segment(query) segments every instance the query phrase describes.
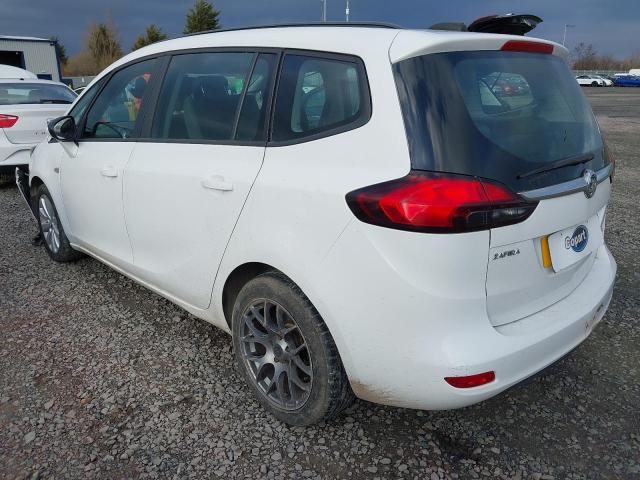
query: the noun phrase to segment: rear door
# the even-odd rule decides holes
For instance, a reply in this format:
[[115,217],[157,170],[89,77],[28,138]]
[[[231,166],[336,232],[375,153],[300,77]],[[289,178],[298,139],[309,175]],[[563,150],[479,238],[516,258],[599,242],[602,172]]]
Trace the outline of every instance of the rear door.
[[124,204],[127,230],[132,242],[135,274],[160,289],[197,308],[205,308],[209,305],[214,279],[228,240],[263,161],[266,140],[266,128],[278,54],[272,52],[232,51],[217,51],[174,55],[170,61],[159,93],[153,118],[127,164],[124,185]]

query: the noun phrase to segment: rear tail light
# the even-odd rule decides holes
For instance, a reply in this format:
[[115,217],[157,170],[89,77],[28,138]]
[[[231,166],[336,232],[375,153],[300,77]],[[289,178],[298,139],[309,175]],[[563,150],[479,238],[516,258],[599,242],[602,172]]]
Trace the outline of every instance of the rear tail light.
[[456,233],[483,230],[518,223],[528,218],[538,204],[527,202],[502,185],[468,176],[413,171],[408,176],[350,192],[346,197],[347,203],[354,214],[363,222],[396,229],[434,233]]
[[480,386],[495,381],[495,373],[496,372],[492,371],[482,373],[468,376],[445,377],[445,381],[452,386],[456,388],[471,388]]
[[553,53],[554,46],[550,44],[539,42],[530,41],[514,40],[509,40],[502,46],[501,51],[512,51],[519,52],[536,53],[549,54]]
[[9,128],[13,126],[17,122],[19,117],[11,115],[0,114],[0,128]]

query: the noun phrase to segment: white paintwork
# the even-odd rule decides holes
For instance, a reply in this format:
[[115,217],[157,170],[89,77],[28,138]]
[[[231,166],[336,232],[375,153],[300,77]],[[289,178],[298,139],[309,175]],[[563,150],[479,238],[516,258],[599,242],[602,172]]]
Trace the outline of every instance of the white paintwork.
[[[39,145],[32,156],[31,181],[37,178],[49,186],[64,227],[75,246],[202,318],[229,332],[222,306],[224,283],[236,268],[250,262],[262,262],[282,271],[300,286],[321,315],[334,338],[356,395],[375,402],[408,407],[438,409],[461,407],[489,398],[557,360],[585,339],[604,314],[610,299],[617,265],[604,244],[578,265],[571,278],[561,278],[549,284],[532,274],[531,289],[512,279],[523,276],[523,268],[540,268],[538,237],[578,224],[606,205],[611,191],[607,179],[588,202],[582,193],[544,201],[525,223],[487,231],[450,235],[413,233],[369,225],[356,220],[345,202],[345,194],[353,189],[406,175],[410,169],[408,146],[390,62],[424,53],[460,49],[499,49],[511,36],[356,28],[306,27],[240,31],[200,35],[157,43],[130,54],[109,69],[140,56],[177,49],[222,46],[263,46],[310,49],[360,55],[367,69],[373,107],[371,120],[359,129],[305,143],[268,148],[213,145],[93,142],[90,150],[55,143]],[[445,383],[443,377],[478,373],[494,369],[497,379],[489,385],[466,390],[456,389]],[[506,258],[498,271],[489,266],[489,253],[515,244],[521,246],[520,264]],[[53,170],[62,163],[62,190]],[[110,165],[119,175],[102,177],[101,172]],[[554,53],[563,56],[566,51],[554,43]]]
[[13,80],[18,79],[37,79],[37,75],[27,70],[12,66],[0,64],[0,79],[11,79]]
[[604,79],[598,76],[594,75],[581,75],[576,77],[576,80],[580,86],[606,86],[606,83]]
[[140,278],[169,292],[198,308],[205,309],[210,305],[211,288],[226,245],[263,160],[265,147],[189,144],[157,144],[144,142],[137,144],[127,166],[124,182],[124,194],[126,209],[126,225],[133,251],[133,273]]

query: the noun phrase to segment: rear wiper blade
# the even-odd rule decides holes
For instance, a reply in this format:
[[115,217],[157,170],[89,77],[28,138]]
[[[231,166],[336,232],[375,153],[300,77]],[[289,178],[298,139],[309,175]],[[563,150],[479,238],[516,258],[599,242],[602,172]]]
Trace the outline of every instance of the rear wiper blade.
[[573,166],[582,164],[591,161],[594,157],[593,153],[576,156],[563,158],[547,165],[543,167],[538,168],[517,176],[518,180],[557,169],[569,166]]

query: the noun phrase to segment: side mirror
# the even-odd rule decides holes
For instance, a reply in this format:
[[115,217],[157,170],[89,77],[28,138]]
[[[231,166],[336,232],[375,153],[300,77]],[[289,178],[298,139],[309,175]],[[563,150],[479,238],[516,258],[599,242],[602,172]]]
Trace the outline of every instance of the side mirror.
[[72,141],[76,142],[76,126],[74,118],[71,116],[62,116],[49,121],[48,126],[48,130],[51,136],[55,139],[62,142]]

